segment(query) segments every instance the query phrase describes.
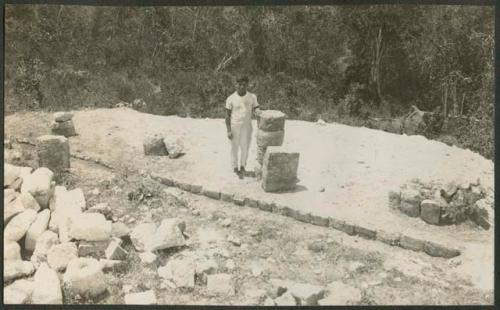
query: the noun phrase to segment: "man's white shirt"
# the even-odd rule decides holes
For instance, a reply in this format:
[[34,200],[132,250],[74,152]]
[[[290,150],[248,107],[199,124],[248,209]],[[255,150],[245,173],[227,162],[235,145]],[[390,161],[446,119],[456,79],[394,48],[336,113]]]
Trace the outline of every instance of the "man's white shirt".
[[241,97],[236,91],[228,97],[225,104],[226,109],[232,110],[231,115],[231,124],[251,124],[252,111],[256,107],[260,104],[258,104],[256,95],[247,91],[245,95]]

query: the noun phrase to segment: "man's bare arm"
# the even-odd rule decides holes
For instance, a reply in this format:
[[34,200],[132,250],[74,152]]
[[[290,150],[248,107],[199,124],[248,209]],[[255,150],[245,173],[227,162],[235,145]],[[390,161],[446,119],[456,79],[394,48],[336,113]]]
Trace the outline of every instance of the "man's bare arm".
[[228,109],[226,109],[226,115],[225,122],[227,130],[227,135],[229,139],[232,139],[231,124],[231,118],[232,110]]

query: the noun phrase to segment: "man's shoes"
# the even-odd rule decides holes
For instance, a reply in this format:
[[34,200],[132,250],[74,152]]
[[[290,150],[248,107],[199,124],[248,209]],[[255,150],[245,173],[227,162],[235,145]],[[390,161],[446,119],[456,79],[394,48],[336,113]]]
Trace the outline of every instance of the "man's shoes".
[[242,166],[241,165],[239,172],[240,170],[240,174],[241,174],[245,176],[246,176],[246,171],[244,167]]
[[243,174],[242,172],[237,169],[239,168],[234,168],[234,173],[236,173],[236,175],[240,178],[238,179],[243,179]]

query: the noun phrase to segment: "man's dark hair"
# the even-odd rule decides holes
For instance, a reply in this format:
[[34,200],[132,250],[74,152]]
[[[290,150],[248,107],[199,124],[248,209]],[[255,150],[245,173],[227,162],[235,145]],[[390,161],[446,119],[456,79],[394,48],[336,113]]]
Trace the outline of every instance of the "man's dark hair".
[[238,75],[238,79],[237,77],[236,82],[241,83],[239,82],[243,82],[248,83],[249,82],[249,78],[247,76],[243,75],[239,76]]

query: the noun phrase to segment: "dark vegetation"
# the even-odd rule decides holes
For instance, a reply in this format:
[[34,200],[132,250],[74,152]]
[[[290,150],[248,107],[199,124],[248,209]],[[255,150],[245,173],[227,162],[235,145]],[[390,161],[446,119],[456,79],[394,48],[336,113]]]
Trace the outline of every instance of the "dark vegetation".
[[223,117],[223,101],[233,90],[233,75],[244,72],[251,76],[251,90],[256,93],[263,107],[283,110],[290,118],[315,121],[319,118],[363,127],[369,118],[394,118],[403,116],[413,104],[422,110],[444,113],[451,116],[462,116],[465,121],[446,126],[446,139],[492,158],[494,150],[493,136],[494,82],[493,58],[494,42],[494,7],[477,6],[300,6],[206,7],[109,7],[38,5],[7,5],[5,27],[6,56],[5,109],[7,113],[26,110],[52,110],[115,106],[120,101],[130,103],[134,108],[156,114],[198,117]]

